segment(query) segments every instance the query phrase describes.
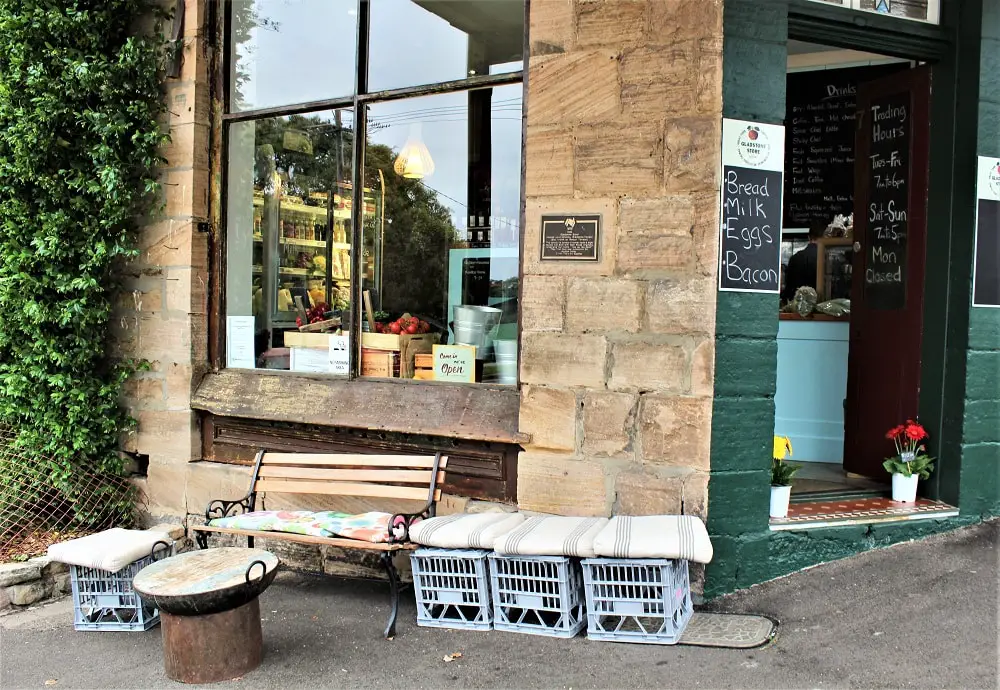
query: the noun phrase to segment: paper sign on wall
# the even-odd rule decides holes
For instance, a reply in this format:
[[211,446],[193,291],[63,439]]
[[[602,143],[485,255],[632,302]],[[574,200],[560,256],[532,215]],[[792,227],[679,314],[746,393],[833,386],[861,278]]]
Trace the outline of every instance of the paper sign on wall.
[[460,345],[433,345],[434,380],[439,381],[462,382],[475,382],[476,366],[476,347]]
[[309,373],[327,373],[329,369],[328,356],[327,350],[318,348],[292,347],[290,350],[290,371]]
[[328,355],[328,362],[329,372],[334,374],[348,376],[350,368],[350,343],[348,335],[332,335],[330,339]]
[[239,368],[254,369],[256,363],[254,339],[255,321],[254,316],[228,316],[226,326],[226,354],[227,368]]

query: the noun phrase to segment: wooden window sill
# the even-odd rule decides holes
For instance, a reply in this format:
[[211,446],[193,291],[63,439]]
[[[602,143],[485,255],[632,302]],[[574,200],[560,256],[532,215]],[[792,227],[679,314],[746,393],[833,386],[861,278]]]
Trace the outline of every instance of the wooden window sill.
[[200,383],[192,399],[191,407],[220,416],[323,426],[334,426],[512,444],[526,444],[531,438],[518,431],[519,391],[515,388],[451,384],[403,380],[371,379],[346,380],[284,371],[226,369],[207,374]]

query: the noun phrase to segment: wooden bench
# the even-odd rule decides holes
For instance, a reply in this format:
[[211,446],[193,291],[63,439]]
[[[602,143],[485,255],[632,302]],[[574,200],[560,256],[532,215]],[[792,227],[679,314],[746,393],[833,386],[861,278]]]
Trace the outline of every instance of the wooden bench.
[[[409,529],[416,520],[433,517],[440,497],[448,459],[440,454],[432,456],[272,453],[263,451],[257,453],[248,493],[239,500],[212,500],[206,508],[206,525],[191,527],[200,548],[207,548],[209,533],[246,535],[248,547],[252,548],[257,537],[305,544],[335,546],[343,548],[381,552],[381,562],[388,575],[392,600],[390,616],[384,633],[387,638],[394,636],[399,602],[399,575],[393,562],[394,552],[418,548],[409,539]],[[426,501],[421,509],[413,513],[396,513],[391,516],[389,542],[374,543],[339,537],[324,537],[280,532],[218,527],[207,525],[212,520],[256,511],[257,495],[266,492],[285,494],[307,494]]]

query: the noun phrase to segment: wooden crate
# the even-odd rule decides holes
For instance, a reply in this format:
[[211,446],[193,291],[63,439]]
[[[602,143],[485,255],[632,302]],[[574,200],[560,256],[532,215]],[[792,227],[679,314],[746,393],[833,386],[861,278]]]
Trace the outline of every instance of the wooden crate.
[[434,365],[433,354],[419,353],[414,355],[414,379],[421,380],[434,380]]
[[395,378],[400,377],[400,353],[396,351],[391,351],[368,348],[362,348],[361,365],[361,376],[366,377]]
[[440,335],[432,333],[426,334],[404,334],[400,335],[373,333],[362,333],[362,348],[386,351],[398,351],[400,355],[400,377],[405,378],[414,378],[414,357],[418,354],[431,353],[433,346],[440,341]]
[[331,333],[314,333],[294,331],[286,331],[284,334],[284,343],[285,347],[294,347],[317,348],[321,349],[329,347]]

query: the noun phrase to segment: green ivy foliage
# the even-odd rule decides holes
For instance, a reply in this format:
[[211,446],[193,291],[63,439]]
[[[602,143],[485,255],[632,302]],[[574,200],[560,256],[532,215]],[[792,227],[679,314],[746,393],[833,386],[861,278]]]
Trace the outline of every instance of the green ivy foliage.
[[18,446],[51,461],[53,482],[70,481],[71,466],[92,468],[96,472],[121,472],[121,461],[116,451],[119,435],[134,423],[119,403],[120,388],[135,365],[109,358],[109,335],[118,269],[136,254],[135,235],[140,217],[151,209],[158,191],[154,172],[164,134],[157,117],[162,113],[160,12],[147,0],[0,0],[0,422],[16,430]]

